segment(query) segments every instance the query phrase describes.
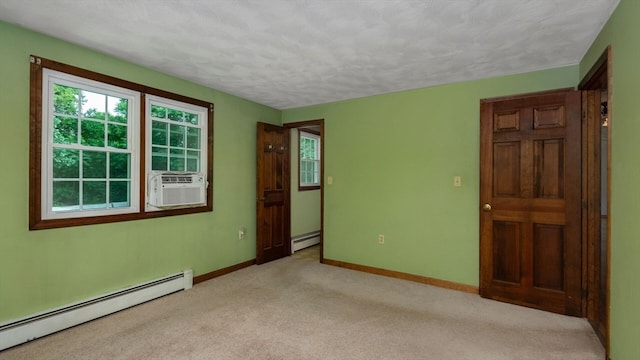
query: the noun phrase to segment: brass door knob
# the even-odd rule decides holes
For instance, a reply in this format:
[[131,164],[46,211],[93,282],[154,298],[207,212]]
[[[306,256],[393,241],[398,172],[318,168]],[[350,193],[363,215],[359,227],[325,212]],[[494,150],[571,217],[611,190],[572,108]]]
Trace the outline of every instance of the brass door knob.
[[489,203],[485,203],[482,208],[485,211],[491,211],[492,209],[491,205]]

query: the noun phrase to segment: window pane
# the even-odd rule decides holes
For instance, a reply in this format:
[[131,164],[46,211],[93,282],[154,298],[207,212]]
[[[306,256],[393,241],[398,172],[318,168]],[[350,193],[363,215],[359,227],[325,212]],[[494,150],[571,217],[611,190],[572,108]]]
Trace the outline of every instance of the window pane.
[[170,125],[170,146],[175,147],[185,147],[185,132],[186,128],[185,126],[177,125]]
[[63,144],[77,144],[78,140],[78,122],[77,118],[55,116],[54,121],[54,130],[53,139],[54,143]]
[[81,104],[83,117],[101,120],[104,120],[106,117],[106,97],[105,95],[83,90],[81,94],[82,103]]
[[197,151],[188,150],[187,153],[187,171],[193,172],[197,172],[201,169],[199,169],[200,159],[200,153],[201,152]]
[[128,179],[130,170],[130,154],[114,153],[109,153],[109,177],[112,179],[118,178],[119,179]]
[[172,109],[168,109],[168,118],[171,120],[178,122],[184,122],[183,112],[181,111],[176,110]]
[[198,116],[199,115],[186,112],[184,113],[185,121],[194,125],[198,125]]
[[70,206],[79,206],[79,181],[53,181],[53,207]]
[[172,171],[185,171],[185,161],[184,157],[185,153],[184,150],[180,149],[171,149],[170,154],[170,166],[169,170]]
[[81,123],[81,144],[89,146],[104,147],[105,124],[102,122],[87,120],[83,120]]
[[106,207],[106,181],[83,181],[83,205],[89,205],[104,204],[99,208]]
[[111,181],[109,185],[109,189],[110,199],[109,203],[115,207],[129,206],[130,200],[129,202],[130,185],[130,181]]
[[78,115],[79,111],[79,89],[62,85],[54,84],[54,112],[56,113],[70,115]]
[[79,150],[72,150],[68,149],[54,148],[53,151],[53,178],[61,179],[62,178],[72,178],[77,179],[79,176]]
[[319,161],[315,161],[311,164],[313,165],[312,174],[312,182],[315,183],[319,183],[319,172],[320,165]]
[[123,123],[127,123],[128,115],[128,99],[113,97],[109,96],[107,99],[108,115],[108,120],[114,122]]
[[102,179],[106,178],[106,152],[88,151],[83,151],[83,178],[98,178]]
[[167,138],[167,130],[168,124],[161,122],[156,121],[152,121],[152,144],[157,145],[168,145]]
[[151,166],[153,171],[154,170],[164,171],[168,170],[168,150],[165,148],[156,147],[152,147],[152,162]]
[[187,128],[187,147],[193,149],[199,149],[200,147],[200,129],[196,128]]
[[166,108],[160,106],[154,105],[152,105],[151,108],[151,115],[152,117],[161,118],[163,119],[166,118],[167,110]]
[[112,124],[108,124],[108,146],[121,149],[128,149],[127,138],[127,131],[128,127],[127,126]]

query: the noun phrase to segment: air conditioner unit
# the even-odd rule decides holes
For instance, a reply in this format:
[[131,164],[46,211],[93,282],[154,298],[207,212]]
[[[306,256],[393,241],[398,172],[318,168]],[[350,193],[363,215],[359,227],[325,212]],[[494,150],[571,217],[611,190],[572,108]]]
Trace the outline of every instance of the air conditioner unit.
[[154,171],[149,174],[148,191],[148,201],[149,205],[160,208],[184,206],[205,205],[207,197],[206,190],[207,186],[207,182],[204,174],[198,173],[176,172],[160,172]]

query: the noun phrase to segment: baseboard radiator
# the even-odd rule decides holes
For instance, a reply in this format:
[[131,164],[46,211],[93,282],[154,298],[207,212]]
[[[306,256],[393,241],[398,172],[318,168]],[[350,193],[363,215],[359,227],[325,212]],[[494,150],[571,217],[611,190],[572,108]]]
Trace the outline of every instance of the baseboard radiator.
[[0,351],[80,324],[157,298],[175,292],[192,288],[193,278],[192,270],[185,271],[119,290],[71,304],[0,324]]
[[291,252],[292,254],[299,250],[315,245],[320,243],[320,230],[312,232],[296,236],[297,237],[292,237],[291,242]]

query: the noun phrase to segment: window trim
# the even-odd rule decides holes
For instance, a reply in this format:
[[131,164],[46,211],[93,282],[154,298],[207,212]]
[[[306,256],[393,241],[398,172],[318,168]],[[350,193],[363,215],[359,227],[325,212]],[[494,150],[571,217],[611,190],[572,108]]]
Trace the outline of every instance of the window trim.
[[[214,104],[200,100],[162,90],[47,59],[30,55],[30,107],[29,111],[30,121],[29,162],[29,229],[34,230],[116,222],[206,212],[213,210],[213,146]],[[138,171],[139,186],[138,203],[138,211],[132,213],[52,219],[42,219],[42,170],[43,140],[42,103],[43,68],[57,71],[78,77],[134,91],[140,93],[139,113],[132,116],[139,116],[138,125],[136,133],[138,145],[138,169],[132,168],[133,172]],[[160,211],[145,211],[146,193],[146,161],[145,157],[146,149],[146,120],[145,116],[146,98],[145,94],[150,94],[168,99],[191,104],[209,109],[207,113],[207,129],[206,138],[207,168],[203,170],[209,183],[206,191],[207,197],[207,205],[194,207],[171,209]]]
[[[315,131],[310,129],[298,129],[298,153],[297,151],[298,159],[298,191],[303,191],[316,190],[320,189],[321,185],[322,177],[322,158],[322,145],[321,136],[320,132]],[[317,184],[307,185],[303,185],[301,181],[302,163],[302,159],[300,155],[301,145],[301,138],[303,137],[303,133],[311,136],[305,136],[307,137],[316,139],[318,146],[317,153],[318,151],[318,159],[316,160],[318,163],[318,180]]]

